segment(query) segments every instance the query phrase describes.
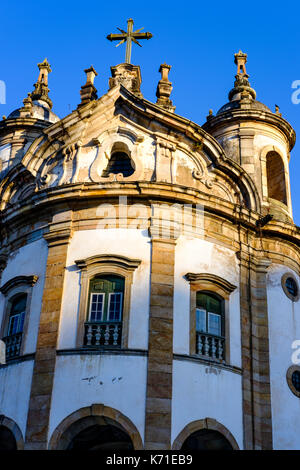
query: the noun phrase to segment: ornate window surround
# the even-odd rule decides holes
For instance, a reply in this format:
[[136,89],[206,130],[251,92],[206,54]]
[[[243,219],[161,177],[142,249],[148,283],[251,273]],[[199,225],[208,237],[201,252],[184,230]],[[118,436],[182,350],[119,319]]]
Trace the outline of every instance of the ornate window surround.
[[24,325],[23,330],[22,341],[20,351],[20,356],[22,356],[24,352],[28,328],[29,319],[32,296],[32,289],[38,280],[38,276],[34,275],[28,276],[17,276],[13,278],[8,281],[0,288],[0,292],[5,296],[4,311],[0,332],[0,337],[2,338],[6,336],[8,326],[9,318],[10,311],[13,299],[19,294],[27,294],[26,309]]
[[196,293],[200,291],[212,292],[221,296],[224,300],[225,335],[225,362],[230,363],[230,346],[229,335],[230,331],[229,326],[229,296],[237,287],[219,276],[208,273],[186,273],[185,278],[190,282],[190,355],[196,355]]
[[79,348],[83,346],[84,328],[84,323],[86,319],[88,310],[88,295],[90,280],[97,275],[116,275],[121,276],[125,279],[124,292],[122,337],[121,346],[123,348],[128,348],[128,336],[130,311],[131,287],[133,280],[133,274],[142,261],[128,258],[124,256],[112,254],[113,255],[97,255],[84,259],[75,261],[75,263],[81,270],[80,286],[81,284],[78,322],[76,345]]

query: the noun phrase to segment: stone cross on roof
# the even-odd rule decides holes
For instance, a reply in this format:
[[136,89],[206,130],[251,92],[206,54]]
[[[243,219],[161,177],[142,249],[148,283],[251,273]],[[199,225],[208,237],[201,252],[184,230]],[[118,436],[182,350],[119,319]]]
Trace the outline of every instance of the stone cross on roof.
[[140,33],[143,28],[133,31],[133,26],[134,22],[131,18],[127,20],[127,32],[117,27],[122,34],[111,34],[107,36],[107,39],[111,41],[119,40],[120,42],[115,46],[117,47],[122,44],[126,41],[126,49],[125,62],[130,64],[131,60],[131,56],[132,42],[142,47],[140,43],[139,43],[137,39],[141,40],[142,39],[147,39],[147,40],[152,38],[152,34],[150,32]]

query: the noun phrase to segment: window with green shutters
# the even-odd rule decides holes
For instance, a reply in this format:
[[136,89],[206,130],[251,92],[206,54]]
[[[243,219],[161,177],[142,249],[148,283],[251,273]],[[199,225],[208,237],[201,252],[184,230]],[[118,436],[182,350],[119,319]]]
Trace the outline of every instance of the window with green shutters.
[[120,346],[121,342],[122,322],[124,291],[124,286],[125,282],[124,278],[117,276],[97,276],[91,279],[89,288],[88,309],[88,314],[85,332],[85,345],[90,346]]
[[224,359],[224,340],[225,332],[224,309],[224,300],[215,294],[207,292],[197,292],[196,297],[196,339],[197,343],[196,348],[197,354],[210,357],[214,359]]
[[10,308],[7,328],[6,335],[3,339],[6,344],[6,358],[9,359],[16,357],[20,355],[24,323],[26,312],[27,298],[27,294],[20,294],[10,300],[11,305]]
[[96,277],[90,281],[89,304],[89,317],[88,321],[94,322],[111,321],[122,321],[123,293],[124,295],[124,279],[116,276],[107,276],[105,277]]
[[23,329],[26,310],[27,294],[23,294],[14,299],[11,306],[7,336],[10,336],[18,333],[22,333]]

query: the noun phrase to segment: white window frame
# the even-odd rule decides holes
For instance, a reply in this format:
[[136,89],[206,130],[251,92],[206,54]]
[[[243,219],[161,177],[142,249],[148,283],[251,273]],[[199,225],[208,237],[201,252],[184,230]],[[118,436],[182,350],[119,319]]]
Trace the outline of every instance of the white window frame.
[[[108,305],[107,310],[107,321],[117,322],[121,322],[122,321],[123,307],[123,293],[121,292],[111,292],[113,293],[109,293]],[[113,295],[117,295],[115,294],[120,295],[121,299],[120,300],[120,310],[119,319],[117,320],[111,320],[109,317],[110,313],[111,297]]]
[[[103,321],[103,316],[105,301],[105,293],[93,292],[91,292],[90,304],[89,315],[89,322],[99,322]],[[91,318],[92,308],[92,304],[93,302],[92,297],[93,295],[100,296],[102,296],[102,304],[101,319],[99,320],[92,320]],[[97,301],[97,306],[98,304],[98,299]]]

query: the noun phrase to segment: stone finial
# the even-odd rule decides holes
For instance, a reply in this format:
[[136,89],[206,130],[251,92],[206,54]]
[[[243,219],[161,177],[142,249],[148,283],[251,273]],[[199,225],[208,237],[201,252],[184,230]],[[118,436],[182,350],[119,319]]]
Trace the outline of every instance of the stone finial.
[[43,101],[51,109],[53,104],[51,100],[48,95],[49,91],[48,84],[48,74],[52,71],[49,63],[45,57],[44,61],[38,64],[39,70],[39,76],[37,81],[34,85],[34,90],[31,94],[32,101]]
[[143,97],[142,92],[141,94],[140,88],[142,80],[141,76],[140,67],[127,63],[123,63],[116,66],[111,67],[112,76],[109,80],[109,87],[110,89],[121,84],[126,88],[132,93],[141,98]]
[[169,80],[168,76],[171,66],[165,63],[160,65],[159,72],[161,75],[161,79],[158,83],[157,89],[156,91],[157,101],[156,103],[163,108],[171,112],[175,112],[175,107],[169,97],[173,89],[172,84]]
[[280,115],[278,116],[282,116],[282,114],[280,112],[280,107],[279,106],[275,104],[275,114]]
[[234,55],[234,61],[237,66],[237,73],[235,76],[234,88],[230,91],[228,96],[230,101],[243,100],[255,100],[256,96],[255,89],[251,88],[250,84],[248,80],[249,76],[246,71],[247,54],[243,53],[240,49],[240,51]]
[[48,85],[48,75],[51,71],[52,72],[50,65],[47,60],[47,58],[45,58],[43,62],[38,64],[38,65],[40,72],[38,79],[38,82],[43,83],[46,85]]
[[234,55],[235,58],[234,61],[237,66],[237,74],[247,75],[246,71],[246,67],[245,65],[247,61],[247,54],[242,52],[240,49],[239,52]]
[[209,109],[209,113],[206,118],[207,118],[208,121],[210,119],[213,118],[213,110],[211,109]]
[[23,101],[24,106],[20,109],[20,117],[27,117],[31,116],[32,112],[32,107],[33,105],[31,95],[29,92],[28,95]]
[[83,71],[86,73],[86,81],[85,85],[82,86],[80,92],[81,98],[81,102],[80,106],[84,105],[93,100],[95,100],[98,98],[97,94],[97,90],[94,85],[94,80],[97,75],[98,75],[93,66]]

